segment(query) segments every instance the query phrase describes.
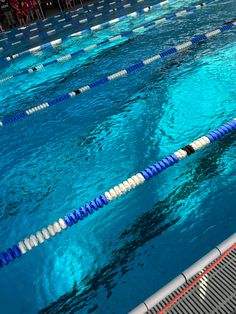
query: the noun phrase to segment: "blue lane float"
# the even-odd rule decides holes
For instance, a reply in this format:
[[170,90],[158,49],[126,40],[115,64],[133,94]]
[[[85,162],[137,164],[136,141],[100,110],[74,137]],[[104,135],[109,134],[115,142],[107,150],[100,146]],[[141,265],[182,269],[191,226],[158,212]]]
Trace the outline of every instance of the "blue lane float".
[[[31,54],[45,49],[50,47],[54,48],[54,47],[59,45],[60,44],[64,41],[74,37],[80,37],[101,29],[108,26],[111,26],[131,17],[134,18],[140,15],[145,14],[154,9],[162,7],[172,2],[174,0],[166,0],[164,1],[138,10],[111,20],[103,22],[103,23],[95,25],[89,28],[84,29],[80,31],[70,34],[49,42],[43,44],[23,51],[6,57],[0,58],[1,63],[2,62],[8,62],[13,60],[19,57]],[[139,1],[141,0],[136,0]]]
[[[214,2],[216,0],[208,0],[208,1],[183,9],[173,14],[158,18],[148,22],[133,29],[113,36],[103,41],[96,44],[91,45],[79,50],[72,53],[73,54],[68,54],[61,57],[28,69],[22,71],[16,74],[0,79],[0,83],[2,83],[16,77],[29,73],[34,73],[44,68],[53,64],[68,61],[82,54],[95,49],[99,48],[104,45],[118,41],[123,38],[129,38],[135,35],[139,32],[143,30],[147,30],[151,28],[156,27],[162,24],[171,20],[174,20],[187,14],[195,12],[195,11],[203,8],[210,3]],[[163,51],[162,55],[165,53]]]
[[83,206],[63,217],[33,234],[32,234],[5,251],[0,252],[0,268],[7,265],[46,241],[58,234],[82,220],[94,212],[100,209],[114,200],[122,196],[151,178],[159,174],[168,168],[174,165],[183,159],[191,155],[197,151],[233,132],[236,130],[236,117],[234,119],[222,125],[215,130],[199,138],[193,142],[185,146],[172,154],[153,164],[142,171],[132,176],[126,180],[103,193],[94,199],[88,202]]
[[168,57],[172,55],[180,52],[192,46],[223,33],[231,29],[236,26],[236,21],[230,21],[225,24],[219,28],[209,32],[197,36],[185,42],[167,50],[137,63],[117,72],[91,83],[81,87],[75,90],[54,98],[43,103],[26,110],[18,113],[8,118],[3,119],[0,123],[0,127],[22,120],[29,116],[42,110],[67,100],[91,89],[107,83],[112,80],[125,76],[138,70],[162,58]]

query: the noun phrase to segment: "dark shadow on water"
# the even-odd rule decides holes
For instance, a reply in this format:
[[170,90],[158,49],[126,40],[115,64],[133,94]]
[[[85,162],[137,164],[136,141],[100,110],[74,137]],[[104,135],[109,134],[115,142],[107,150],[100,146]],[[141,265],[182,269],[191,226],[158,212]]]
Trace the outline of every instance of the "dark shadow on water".
[[[221,171],[218,166],[218,162],[224,154],[233,144],[235,140],[235,133],[223,139],[220,143],[208,148],[197,161],[197,164],[190,180],[183,184],[179,189],[172,191],[169,196],[164,199],[157,202],[153,208],[147,212],[143,213],[137,220],[120,235],[119,239],[122,246],[113,250],[109,263],[94,273],[91,273],[83,279],[80,285],[85,287],[81,293],[79,287],[75,284],[73,289],[59,298],[58,300],[39,312],[40,314],[47,313],[76,313],[81,310],[84,313],[92,313],[99,307],[93,300],[93,305],[90,306],[92,297],[94,299],[99,296],[99,291],[106,291],[106,298],[110,297],[113,289],[122,275],[129,271],[130,266],[136,255],[136,250],[144,245],[149,241],[157,237],[180,220],[181,216],[177,214],[181,204],[180,200],[186,200],[193,193],[197,190],[199,185],[210,178],[218,175]],[[172,215],[174,211],[176,215]],[[187,173],[182,174],[187,176]]]

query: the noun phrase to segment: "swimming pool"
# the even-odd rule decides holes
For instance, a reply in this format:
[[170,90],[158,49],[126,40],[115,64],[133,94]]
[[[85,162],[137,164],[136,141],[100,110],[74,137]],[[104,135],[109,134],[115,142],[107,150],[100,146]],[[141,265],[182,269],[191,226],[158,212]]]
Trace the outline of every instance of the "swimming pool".
[[[1,205],[0,235],[2,250],[72,210],[155,161],[160,159],[227,121],[235,117],[236,101],[236,57],[235,30],[233,29],[219,36],[180,53],[153,63],[125,77],[113,81],[31,116],[24,120],[1,128],[1,150],[0,161],[2,170],[0,195]],[[236,182],[235,157],[236,149],[234,133],[170,169],[89,217],[70,229],[1,270],[1,306],[3,313],[72,313],[126,313],[217,244],[235,231],[235,194]],[[103,46],[64,63],[54,64],[32,74],[26,74],[7,81],[1,85],[0,100],[0,120],[52,98],[101,78],[185,41],[194,36],[214,29],[234,18],[234,1],[215,1],[203,9],[166,23],[129,39]],[[192,2],[184,2],[174,2],[170,6],[133,19],[125,20],[113,26],[83,37],[69,39],[54,49],[46,49],[34,55],[22,57],[2,66],[1,78],[51,60],[101,41],[122,31],[128,30],[155,18],[175,12]]]

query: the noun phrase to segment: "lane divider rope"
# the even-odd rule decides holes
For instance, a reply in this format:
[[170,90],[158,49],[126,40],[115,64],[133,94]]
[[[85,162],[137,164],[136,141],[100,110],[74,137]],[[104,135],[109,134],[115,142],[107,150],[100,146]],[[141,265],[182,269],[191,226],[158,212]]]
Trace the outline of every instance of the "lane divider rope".
[[[111,8],[109,7],[112,5],[117,4],[128,1],[126,0],[118,0],[116,1],[107,3],[106,5],[100,6],[98,5],[96,9],[92,11],[88,5],[88,11],[85,11],[77,13],[78,11],[82,9],[82,7],[78,8],[78,9],[63,13],[59,15],[51,17],[41,21],[37,21],[27,26],[22,28],[14,29],[8,32],[8,34],[4,33],[0,33],[0,38],[2,34],[6,34],[3,39],[0,40],[7,40],[7,38],[12,39],[15,37],[17,38],[21,35],[32,33],[38,30],[41,30],[52,26],[63,24],[79,16],[84,15],[87,13],[99,13],[99,11],[103,8],[105,9],[101,12],[106,11],[106,13],[111,13],[115,11],[117,7]],[[137,2],[142,2],[145,0],[139,0]]]
[[0,268],[14,261],[18,258],[25,254],[52,237],[75,224],[89,215],[103,207],[117,198],[122,196],[151,178],[159,174],[180,161],[190,155],[230,133],[233,133],[236,129],[236,117],[234,119],[224,124],[213,131],[201,137],[158,162],[148,167],[144,170],[136,174],[105,192],[83,206],[49,225],[39,230],[34,234],[32,234],[5,251],[0,252]]
[[0,127],[22,120],[29,116],[46,108],[56,105],[80,94],[91,89],[107,83],[112,80],[125,76],[142,68],[145,66],[150,64],[159,59],[167,57],[180,52],[192,46],[205,41],[206,40],[216,36],[229,30],[236,26],[236,21],[230,21],[225,24],[219,28],[209,32],[197,36],[185,42],[144,60],[130,66],[126,68],[96,81],[60,96],[54,98],[24,111],[19,112],[10,117],[3,119],[0,123]]
[[[117,1],[110,2],[105,5],[101,5],[100,3],[104,3],[104,1],[100,1],[96,3],[96,6],[94,3],[86,5],[77,9],[69,11],[70,12],[64,12],[58,15],[51,17],[45,19],[40,21],[37,21],[28,25],[25,27],[15,28],[12,30],[0,33],[0,42],[15,37],[13,36],[18,37],[18,36],[34,32],[38,30],[42,30],[44,28],[50,27],[58,23],[59,24],[74,18],[76,18],[81,15],[88,13],[95,13],[99,11],[103,8],[105,9],[101,11],[106,11],[104,10],[108,9],[108,13],[112,12],[115,8],[110,9],[110,6],[115,4],[118,3],[124,2],[127,0],[115,0]],[[91,9],[94,5],[95,9],[91,11]],[[81,10],[83,11],[77,14],[77,12]],[[140,1],[137,2],[143,2],[142,0]],[[87,10],[84,9],[87,8]]]
[[[37,39],[42,38],[44,39],[71,28],[75,28],[76,27],[94,20],[107,14],[106,12],[101,12],[92,16],[85,17],[79,20],[72,21],[72,19],[64,18],[63,18],[59,21],[64,22],[69,22],[65,24],[58,24],[56,28],[54,24],[54,29],[52,29],[48,31],[43,31],[36,34],[32,34],[31,32],[21,32],[20,35],[18,33],[17,37],[22,36],[23,36],[22,40],[19,40],[15,42],[13,42],[9,44],[3,44],[0,48],[1,52],[2,51],[9,49],[13,46],[15,46],[19,45],[23,43],[29,43]],[[128,8],[132,7],[132,5],[137,3],[144,2],[144,0],[132,0],[132,1],[122,6],[122,5],[112,10],[109,15],[110,15],[115,12]]]
[[53,64],[68,61],[77,56],[92,50],[99,48],[104,45],[118,41],[122,38],[128,38],[142,30],[146,30],[150,28],[156,27],[170,20],[173,20],[183,16],[189,13],[192,13],[197,10],[201,9],[207,5],[216,0],[208,0],[205,2],[203,2],[194,6],[191,6],[182,10],[167,16],[163,17],[150,21],[131,30],[123,33],[117,34],[103,41],[96,44],[91,45],[79,50],[72,53],[73,54],[68,54],[58,58],[42,64],[29,68],[18,73],[13,75],[10,75],[1,79],[0,78],[0,83],[2,83],[13,78],[15,78],[28,73],[33,73]]
[[131,18],[135,18],[140,15],[145,14],[156,8],[162,7],[172,2],[174,0],[165,0],[165,1],[149,6],[119,17],[93,26],[71,34],[65,36],[57,39],[29,49],[27,49],[21,52],[1,58],[0,59],[1,62],[8,62],[22,56],[31,54],[45,49],[50,47],[54,48],[56,46],[61,44],[62,42],[74,37],[80,37],[93,32],[96,31],[100,30],[104,27],[111,26],[131,17]]
[[[20,27],[16,28],[0,33],[0,37],[2,37],[17,33],[28,29],[35,28],[38,26],[39,28],[44,24],[55,20],[56,21],[60,19],[66,17],[64,16],[70,15],[77,12],[81,10],[85,13],[89,13],[89,11],[84,11],[85,8],[87,8],[88,10],[89,6],[87,5],[82,6],[84,7],[80,7],[74,10],[72,10],[68,12],[64,12],[54,16],[48,17],[42,20],[36,21],[33,22],[24,27]],[[101,1],[97,2],[96,3],[96,5],[99,5],[99,3],[104,3],[104,0]],[[120,1],[126,1],[124,0],[117,0]],[[91,4],[94,6],[95,4]],[[104,7],[103,5],[102,7]]]

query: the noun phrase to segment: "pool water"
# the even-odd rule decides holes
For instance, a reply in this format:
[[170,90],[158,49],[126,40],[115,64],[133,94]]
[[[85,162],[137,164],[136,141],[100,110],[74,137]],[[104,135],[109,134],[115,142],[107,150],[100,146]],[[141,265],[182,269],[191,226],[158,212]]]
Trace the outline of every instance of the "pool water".
[[[236,105],[236,30],[232,30],[174,56],[153,63],[132,74],[91,90],[56,106],[48,108],[20,122],[1,128],[0,144],[1,149],[0,158],[1,171],[0,184],[0,241],[2,251],[87,202],[125,179],[235,117]],[[8,266],[1,269],[0,290],[1,313],[114,313],[119,314],[126,313],[235,231],[236,211],[235,193],[236,187],[236,134],[234,133],[190,157],[116,201],[112,203]],[[217,1],[202,9],[125,40],[101,47],[68,62],[53,65],[35,73],[19,76],[0,85],[0,120],[52,98],[85,85],[185,41],[194,36],[212,30],[234,18],[235,0]],[[2,78],[26,68],[40,64],[100,41],[158,17],[176,11],[194,2],[188,1],[176,1],[168,7],[150,12],[135,19],[126,20],[88,36],[68,40],[55,49],[47,49],[34,55],[20,58],[2,67],[0,74]]]

